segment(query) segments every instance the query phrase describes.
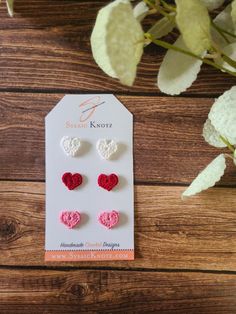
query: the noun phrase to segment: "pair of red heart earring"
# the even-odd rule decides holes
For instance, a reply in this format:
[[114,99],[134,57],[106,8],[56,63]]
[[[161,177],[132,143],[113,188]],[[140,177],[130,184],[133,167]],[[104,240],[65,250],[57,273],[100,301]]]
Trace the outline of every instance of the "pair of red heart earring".
[[[75,173],[73,174],[69,172],[65,172],[62,177],[62,181],[69,190],[73,190],[82,184],[83,180],[83,178],[81,174],[79,173]],[[104,174],[100,174],[98,177],[97,182],[100,187],[107,190],[108,191],[110,191],[118,184],[119,180],[117,175],[113,173],[109,175]]]
[[[119,212],[118,212],[114,210],[110,211],[105,211],[101,212],[98,216],[98,222],[105,227],[109,229],[113,228],[119,221]],[[60,213],[60,221],[70,229],[74,228],[75,227],[80,223],[81,219],[81,215],[79,211],[64,211]]]

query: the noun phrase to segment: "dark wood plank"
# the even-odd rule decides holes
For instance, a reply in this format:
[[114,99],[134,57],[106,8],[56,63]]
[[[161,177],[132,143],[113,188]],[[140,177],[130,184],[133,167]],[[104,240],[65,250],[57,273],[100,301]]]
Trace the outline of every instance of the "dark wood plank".
[[[156,86],[156,76],[165,51],[154,46],[147,47],[139,68],[138,77],[134,87],[128,88],[109,78],[98,68],[92,58],[89,39],[98,10],[109,1],[71,1],[63,0],[57,1],[37,0],[33,1],[22,0],[16,2],[16,12],[14,20],[7,16],[5,5],[1,5],[0,12],[0,43],[1,48],[0,55],[0,71],[1,75],[0,88],[5,89],[28,89],[43,90],[92,91],[114,91],[122,93],[131,92],[146,92],[158,93],[159,91]],[[236,83],[236,79],[209,67],[204,67],[197,81],[186,93],[199,95],[204,94],[213,95],[221,93]]]
[[[137,186],[135,190],[135,261],[99,262],[91,262],[71,263],[71,266],[97,266],[131,268],[155,268],[229,270],[236,270],[236,252],[235,248],[236,238],[236,189],[228,188],[217,188],[213,189],[185,202],[181,201],[180,197],[183,187]],[[45,265],[44,258],[44,201],[44,183],[4,182],[3,180],[0,184],[0,265]],[[61,263],[46,263],[46,265],[64,265]]]
[[[200,99],[182,98],[118,96],[118,97],[134,115],[134,141],[135,175],[136,182],[190,183],[199,171],[205,167],[221,150],[212,147],[204,141],[201,134],[203,125],[213,100],[204,98]],[[0,119],[1,123],[0,134],[0,179],[44,180],[44,117],[64,95],[58,94],[28,94],[0,93]],[[236,185],[236,174],[235,167],[231,165],[220,184],[231,185]]]
[[175,272],[171,273],[125,271],[90,271],[76,270],[72,271],[44,270],[0,270],[0,307],[1,313],[77,313],[159,313],[218,314],[231,314],[236,312],[236,275],[231,275]]

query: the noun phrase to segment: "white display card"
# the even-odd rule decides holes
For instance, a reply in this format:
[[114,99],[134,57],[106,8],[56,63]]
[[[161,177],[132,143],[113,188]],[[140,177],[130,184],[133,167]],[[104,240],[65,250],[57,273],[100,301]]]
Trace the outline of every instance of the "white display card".
[[[45,261],[53,261],[130,260],[134,259],[134,206],[133,183],[133,116],[115,96],[108,94],[98,95],[66,95],[49,113],[45,119],[46,125],[46,220]],[[114,174],[118,177],[119,182],[109,191],[98,185],[98,177],[102,174],[109,175]],[[106,157],[106,153],[112,152],[111,142],[118,148],[108,159],[104,159],[101,154]],[[76,178],[75,173],[82,177],[82,184],[74,188],[74,182]],[[63,181],[72,179],[71,191]],[[120,221],[112,220],[113,210],[116,214]],[[100,214],[105,220],[105,226],[98,218]],[[98,141],[101,142],[98,150]]]

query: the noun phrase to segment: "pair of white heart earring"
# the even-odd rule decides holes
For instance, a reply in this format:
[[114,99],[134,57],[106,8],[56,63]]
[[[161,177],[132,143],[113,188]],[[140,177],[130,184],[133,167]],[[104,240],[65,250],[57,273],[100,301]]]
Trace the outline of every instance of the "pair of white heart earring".
[[[99,139],[97,142],[96,146],[98,153],[102,159],[106,159],[107,160],[118,150],[118,146],[116,142],[113,140],[103,139]],[[66,155],[71,157],[75,157],[77,156],[81,146],[81,141],[79,138],[75,137],[64,136],[61,140],[61,146]]]

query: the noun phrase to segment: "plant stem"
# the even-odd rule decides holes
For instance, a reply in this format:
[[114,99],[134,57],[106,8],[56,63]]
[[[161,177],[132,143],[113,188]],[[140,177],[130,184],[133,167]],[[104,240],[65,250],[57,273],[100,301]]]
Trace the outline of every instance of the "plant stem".
[[149,15],[156,14],[157,12],[157,10],[155,9],[149,9],[148,14]]
[[232,67],[236,69],[236,61],[232,59],[232,58],[225,54],[223,50],[213,42],[212,43],[212,47],[213,51],[227,63]]
[[191,52],[178,47],[174,45],[168,43],[164,41],[158,39],[154,39],[148,32],[147,34],[146,32],[145,37],[153,42],[153,43],[166,49],[171,49],[184,54],[202,61],[204,63],[212,66],[216,68],[217,69],[224,71],[233,76],[236,77],[236,72],[233,72],[225,68],[218,64],[214,63],[215,62],[208,60],[210,59],[203,58]]
[[220,134],[220,139],[222,140],[225,145],[227,145],[228,149],[232,152],[234,153],[235,149],[233,146],[233,145],[230,144],[229,141],[222,136]]
[[154,4],[149,0],[144,0],[144,1],[147,5],[153,9],[156,9],[157,7],[158,6]]
[[222,59],[231,66],[235,68],[236,70],[236,62],[228,56],[226,55],[222,52]]
[[230,159],[234,160],[234,157],[231,155],[227,153],[223,154],[227,157],[231,158]]
[[212,25],[223,33],[224,33],[234,38],[236,38],[236,35],[224,29],[217,25],[212,21]]
[[160,13],[161,14],[169,19],[170,19],[169,13],[165,12],[161,7],[161,6],[157,4],[153,4],[150,0],[143,0],[149,7],[156,10],[156,12]]
[[171,12],[176,12],[176,8],[174,6],[170,5],[163,0],[160,0],[160,1],[164,8]]

